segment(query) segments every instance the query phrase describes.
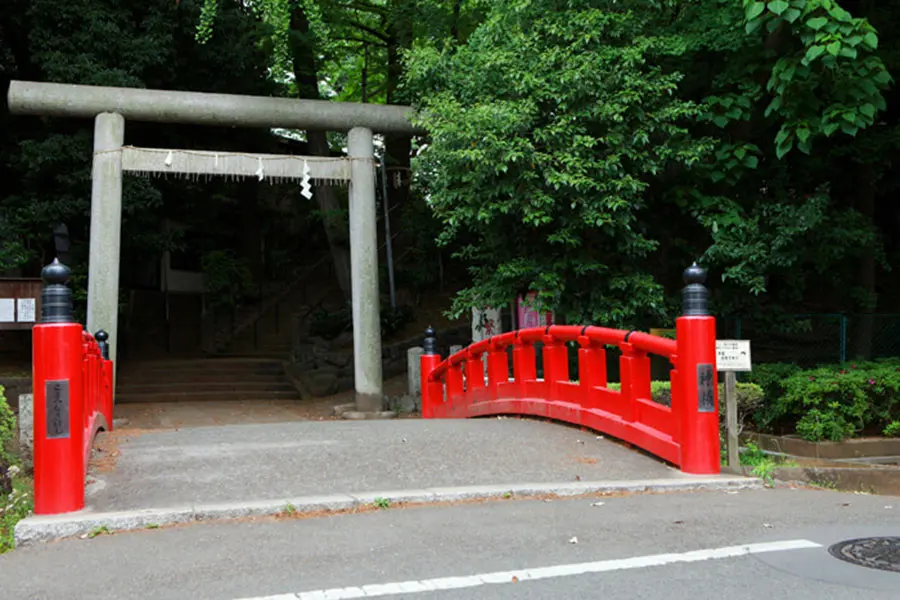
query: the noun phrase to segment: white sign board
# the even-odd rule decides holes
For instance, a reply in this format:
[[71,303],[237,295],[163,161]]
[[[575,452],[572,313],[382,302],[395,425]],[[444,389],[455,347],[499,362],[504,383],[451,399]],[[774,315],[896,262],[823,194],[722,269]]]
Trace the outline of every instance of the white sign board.
[[717,370],[721,372],[740,372],[752,370],[751,359],[750,340],[716,340],[717,366]]
[[23,323],[35,323],[36,303],[34,298],[19,298],[17,301],[17,321]]
[[11,298],[0,298],[0,323],[11,323],[15,322],[15,299]]

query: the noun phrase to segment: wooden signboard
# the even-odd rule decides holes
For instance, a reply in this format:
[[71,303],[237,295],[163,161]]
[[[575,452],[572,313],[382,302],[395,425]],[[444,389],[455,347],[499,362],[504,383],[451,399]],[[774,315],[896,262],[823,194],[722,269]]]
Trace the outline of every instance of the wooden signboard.
[[40,320],[42,282],[40,278],[0,278],[0,331],[19,330],[29,330]]

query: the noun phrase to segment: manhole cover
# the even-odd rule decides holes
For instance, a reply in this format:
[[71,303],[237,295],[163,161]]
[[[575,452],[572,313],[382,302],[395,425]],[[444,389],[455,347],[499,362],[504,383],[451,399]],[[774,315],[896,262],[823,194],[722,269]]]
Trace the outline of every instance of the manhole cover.
[[874,537],[849,540],[832,545],[828,550],[831,555],[841,560],[864,567],[900,573],[900,537]]

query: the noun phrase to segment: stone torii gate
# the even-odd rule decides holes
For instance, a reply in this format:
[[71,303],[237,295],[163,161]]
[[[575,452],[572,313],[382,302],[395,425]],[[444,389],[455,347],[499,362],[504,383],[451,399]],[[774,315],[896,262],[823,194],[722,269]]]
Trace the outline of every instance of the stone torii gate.
[[[109,334],[109,358],[116,359],[123,171],[309,179],[350,181],[349,220],[351,251],[351,285],[356,409],[367,412],[381,410],[383,393],[375,195],[374,133],[422,133],[410,123],[411,107],[219,94],[13,81],[7,93],[10,113],[95,119],[92,182],[87,330],[105,329]],[[136,148],[124,146],[125,120],[255,128],[285,128],[348,131],[349,158],[334,158]]]

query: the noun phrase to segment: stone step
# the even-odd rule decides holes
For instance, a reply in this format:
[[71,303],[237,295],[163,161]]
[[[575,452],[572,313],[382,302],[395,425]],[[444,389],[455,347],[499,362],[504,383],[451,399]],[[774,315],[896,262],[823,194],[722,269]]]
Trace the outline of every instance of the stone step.
[[190,392],[176,391],[161,393],[138,393],[116,394],[115,403],[148,403],[171,402],[215,401],[232,400],[243,400],[247,401],[262,400],[300,399],[300,394],[295,390],[290,391],[224,391]]
[[279,391],[296,392],[294,386],[284,378],[280,378],[269,381],[230,381],[211,380],[205,381],[152,382],[142,383],[130,382],[117,384],[117,393],[121,395],[156,393],[163,394],[170,393],[211,392],[230,391],[251,393],[256,392],[272,392]]
[[283,367],[280,361],[267,358],[247,356],[236,356],[213,359],[187,360],[181,361],[150,361],[129,365],[119,371],[119,377],[137,376],[151,374],[155,376],[164,376],[172,374],[195,373],[256,373],[260,374],[269,373],[283,373]]
[[179,372],[163,373],[155,372],[140,374],[118,375],[116,382],[118,387],[137,385],[174,384],[208,382],[222,382],[267,384],[285,381],[285,375],[283,371],[261,373],[220,371],[222,372],[198,371],[196,372]]

